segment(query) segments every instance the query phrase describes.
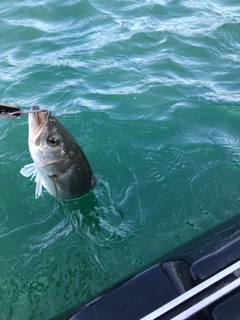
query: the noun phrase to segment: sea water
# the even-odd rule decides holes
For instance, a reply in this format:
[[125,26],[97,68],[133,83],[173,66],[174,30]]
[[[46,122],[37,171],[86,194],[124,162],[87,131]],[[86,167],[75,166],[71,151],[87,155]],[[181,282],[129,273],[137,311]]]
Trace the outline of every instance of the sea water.
[[169,0],[123,1],[70,0],[66,1],[48,0],[31,1],[1,0],[0,7],[1,48],[0,55],[0,101],[17,104],[25,110],[34,105],[49,109],[69,130],[83,149],[98,180],[97,187],[82,198],[69,201],[58,201],[44,191],[40,198],[34,199],[35,183],[18,172],[25,165],[32,162],[27,146],[28,132],[27,116],[23,115],[17,119],[0,119],[0,320],[48,319],[91,297],[183,243],[236,214],[240,211],[240,10],[238,0],[192,1]]

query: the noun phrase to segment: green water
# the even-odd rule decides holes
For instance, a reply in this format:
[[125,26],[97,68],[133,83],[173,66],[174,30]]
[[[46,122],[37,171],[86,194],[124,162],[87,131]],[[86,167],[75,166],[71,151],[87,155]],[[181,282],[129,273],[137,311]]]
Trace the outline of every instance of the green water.
[[0,119],[0,319],[47,319],[83,301],[142,267],[177,246],[234,215],[240,210],[240,30],[240,9],[238,0],[194,1],[138,1],[70,1],[45,0],[33,1],[2,0],[0,6],[1,49],[0,56],[0,100],[27,108],[35,104],[51,110],[76,138],[86,154],[95,174],[100,178],[97,188],[84,197],[71,201],[57,201],[45,191],[39,199],[34,198],[35,184],[18,173],[24,165],[31,162],[27,144],[27,117],[23,115],[15,120]]

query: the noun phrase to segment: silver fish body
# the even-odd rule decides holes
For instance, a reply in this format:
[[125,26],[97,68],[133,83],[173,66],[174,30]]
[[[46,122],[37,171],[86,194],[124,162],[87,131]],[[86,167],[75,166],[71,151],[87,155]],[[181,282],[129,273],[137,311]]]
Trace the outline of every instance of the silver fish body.
[[[36,113],[30,113],[28,117],[29,127],[29,137],[28,141],[30,154],[35,164],[26,165],[20,172],[25,176],[30,176],[35,177],[36,184],[36,190],[35,194],[36,198],[41,194],[42,186],[53,196],[60,199],[71,199],[79,197],[85,194],[95,186],[95,179],[89,163],[83,151],[69,132],[58,119],[53,116],[50,111],[46,110],[45,111]],[[40,110],[35,105],[31,110]]]

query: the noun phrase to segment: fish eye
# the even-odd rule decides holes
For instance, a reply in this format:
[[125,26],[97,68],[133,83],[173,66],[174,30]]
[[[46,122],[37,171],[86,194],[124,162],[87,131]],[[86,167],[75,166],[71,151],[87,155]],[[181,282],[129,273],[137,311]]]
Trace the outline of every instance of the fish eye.
[[47,143],[50,147],[54,147],[58,145],[59,143],[59,138],[58,138],[55,136],[49,136],[47,139]]

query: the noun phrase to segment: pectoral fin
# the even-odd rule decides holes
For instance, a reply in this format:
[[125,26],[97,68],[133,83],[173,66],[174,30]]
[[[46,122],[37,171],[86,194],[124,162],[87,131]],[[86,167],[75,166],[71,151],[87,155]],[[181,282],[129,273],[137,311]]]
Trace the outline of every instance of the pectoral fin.
[[34,181],[36,182],[35,197],[36,198],[37,198],[41,195],[42,191],[42,184],[41,177],[40,177],[36,167],[34,163],[32,163],[24,166],[20,171],[21,174],[26,177],[31,177],[31,181],[34,177],[35,178]]
[[35,179],[36,185],[35,193],[35,197],[36,199],[41,195],[42,191],[42,185],[43,187],[42,183],[41,178],[39,175],[38,173]]

